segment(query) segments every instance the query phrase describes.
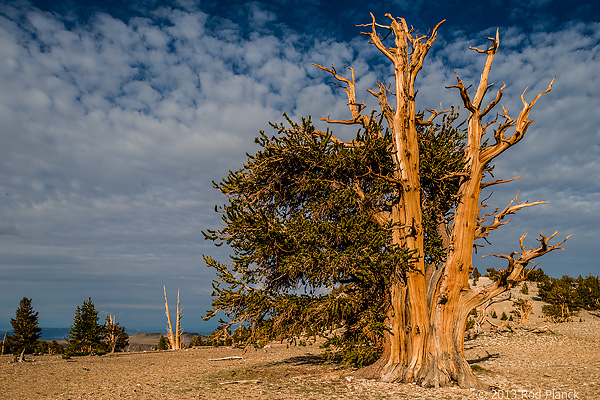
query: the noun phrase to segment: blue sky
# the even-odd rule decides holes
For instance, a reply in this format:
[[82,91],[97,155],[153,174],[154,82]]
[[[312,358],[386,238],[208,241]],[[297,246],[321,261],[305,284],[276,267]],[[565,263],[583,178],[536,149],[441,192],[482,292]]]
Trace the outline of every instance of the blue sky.
[[[209,331],[215,323],[202,323],[201,316],[210,304],[212,272],[204,266],[202,253],[226,260],[227,253],[204,241],[200,230],[218,227],[219,217],[212,207],[225,201],[210,184],[243,164],[246,152],[255,152],[253,138],[285,112],[296,119],[306,115],[347,118],[345,98],[312,63],[356,68],[359,97],[374,108],[375,104],[365,90],[391,78],[390,67],[354,25],[369,22],[371,10],[383,23],[385,11],[404,18],[424,34],[442,19],[446,19],[418,80],[418,104],[421,109],[460,104],[459,94],[444,87],[455,83],[455,70],[466,84],[477,83],[484,59],[467,47],[487,45],[485,38],[500,30],[500,47],[490,80],[508,85],[502,102],[513,117],[519,114],[521,92],[527,87],[526,99],[530,100],[557,75],[554,89],[537,103],[531,115],[536,119],[523,142],[497,159],[495,177],[504,179],[522,175],[522,179],[494,189],[489,210],[507,205],[519,189],[519,200],[547,200],[550,204],[521,210],[510,223],[489,236],[492,245],[480,250],[473,263],[483,272],[487,266],[503,267],[503,261],[479,255],[518,251],[518,238],[527,231],[531,246],[537,233],[576,234],[565,245],[567,251],[550,253],[539,264],[550,276],[600,274],[596,248],[600,222],[600,10],[589,2],[525,1],[458,2],[390,1],[367,7],[364,2],[295,1],[265,2],[174,1],[90,2],[56,0],[51,2],[3,1],[0,9],[0,329],[7,329],[22,296],[32,298],[42,326],[70,326],[76,307],[91,296],[102,318],[110,312],[127,328],[163,331],[165,326],[162,286],[166,285],[173,303],[179,287],[184,311],[183,328],[188,331]],[[333,127],[341,137],[354,131]]]

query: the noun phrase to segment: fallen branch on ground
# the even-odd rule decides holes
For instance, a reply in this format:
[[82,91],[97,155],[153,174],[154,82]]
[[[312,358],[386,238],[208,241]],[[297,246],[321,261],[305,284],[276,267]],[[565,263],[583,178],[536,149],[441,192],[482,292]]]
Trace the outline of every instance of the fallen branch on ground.
[[247,384],[249,383],[253,384],[260,383],[260,381],[258,380],[241,380],[237,381],[230,381],[218,383],[221,385],[234,384]]
[[228,357],[219,358],[213,359],[209,359],[209,361],[217,361],[228,360],[239,359],[243,359],[243,357],[239,356],[230,356]]

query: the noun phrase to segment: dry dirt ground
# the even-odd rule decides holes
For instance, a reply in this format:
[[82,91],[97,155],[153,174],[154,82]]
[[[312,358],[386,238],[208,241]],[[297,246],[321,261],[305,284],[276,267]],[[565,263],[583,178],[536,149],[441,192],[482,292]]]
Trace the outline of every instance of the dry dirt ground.
[[[11,356],[0,356],[0,399],[264,399],[328,399],[490,399],[494,400],[515,399],[600,399],[600,316],[582,311],[573,323],[551,324],[543,321],[535,304],[532,325],[549,327],[552,332],[538,334],[516,329],[512,332],[488,333],[465,342],[465,354],[480,380],[494,389],[483,391],[454,388],[426,389],[414,385],[386,383],[358,378],[353,370],[325,363],[319,356],[323,350],[316,344],[297,346],[275,343],[264,349],[211,348],[207,347],[175,351],[119,353],[115,355],[80,357],[65,360],[56,355],[28,356],[28,362],[14,363]],[[506,305],[496,304],[496,312],[500,313]]]
[[[583,322],[547,325],[556,333],[535,334],[522,332],[484,335],[466,342],[466,356],[470,363],[478,366],[476,372],[482,381],[497,388],[483,392],[455,388],[425,389],[413,385],[385,383],[357,378],[352,370],[325,363],[319,357],[321,350],[318,345],[292,346],[276,343],[269,348],[248,350],[208,347],[166,352],[122,353],[116,355],[81,357],[65,360],[58,356],[29,356],[29,363],[11,363],[12,356],[0,356],[0,399],[281,399],[590,399],[600,399],[600,318],[585,313]],[[210,361],[226,357],[242,357],[223,360]]]

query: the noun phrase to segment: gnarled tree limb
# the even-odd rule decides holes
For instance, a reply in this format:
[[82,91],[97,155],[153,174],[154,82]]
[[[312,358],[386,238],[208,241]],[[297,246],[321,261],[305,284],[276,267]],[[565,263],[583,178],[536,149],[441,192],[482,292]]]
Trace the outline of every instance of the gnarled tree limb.
[[[549,202],[541,201],[537,201],[530,203],[529,202],[521,203],[518,200],[518,191],[517,194],[507,207],[496,214],[486,214],[483,217],[477,224],[478,226],[475,232],[475,239],[483,238],[487,236],[491,231],[496,229],[503,225],[507,224],[510,220],[503,221],[505,216],[513,214],[520,209],[542,204],[546,204]],[[494,215],[494,221],[488,225],[482,225],[482,223],[486,221],[486,216]],[[500,210],[497,208],[496,212]],[[516,202],[516,204],[512,204]]]

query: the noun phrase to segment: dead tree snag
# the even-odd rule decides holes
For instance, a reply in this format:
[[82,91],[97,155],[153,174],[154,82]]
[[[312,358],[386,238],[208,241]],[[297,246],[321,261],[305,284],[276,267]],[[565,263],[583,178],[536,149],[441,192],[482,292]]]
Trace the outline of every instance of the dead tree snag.
[[170,348],[173,350],[176,349],[181,349],[182,344],[181,341],[181,337],[183,332],[180,325],[180,320],[183,315],[181,308],[180,310],[179,289],[178,292],[178,297],[176,313],[176,326],[174,331],[171,321],[166,290],[166,286],[163,286],[164,290],[166,314],[168,325],[168,330],[167,330]]

